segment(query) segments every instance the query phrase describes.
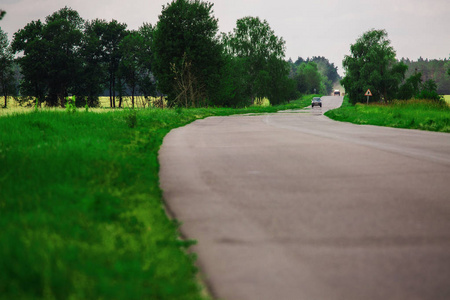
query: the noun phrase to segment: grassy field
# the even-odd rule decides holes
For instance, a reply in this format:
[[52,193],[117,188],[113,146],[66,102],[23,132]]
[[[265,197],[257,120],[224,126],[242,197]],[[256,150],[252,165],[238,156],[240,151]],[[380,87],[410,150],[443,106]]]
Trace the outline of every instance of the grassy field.
[[[31,101],[28,106],[24,105],[22,107],[19,103],[15,101],[13,97],[8,97],[7,105],[7,109],[1,109],[4,104],[4,98],[0,98],[0,117],[5,115],[9,115],[17,113],[26,113],[34,111],[33,103],[32,105]],[[160,97],[156,98],[152,97],[148,101],[142,97],[136,97],[135,104],[137,108],[146,108],[155,107],[158,100],[160,105]],[[99,113],[107,111],[110,107],[110,98],[103,96],[99,98],[100,105],[96,108],[89,108],[90,111]],[[265,98],[260,100],[255,100],[254,106],[270,106],[270,103],[268,99]],[[123,97],[123,108],[131,108],[131,97]],[[61,111],[65,109],[59,108],[54,108],[46,107],[44,103],[40,109],[40,110],[51,111]],[[163,98],[164,106],[165,108],[167,105],[167,101]],[[81,111],[85,110],[84,108],[80,108],[77,110]],[[116,100],[116,105],[118,105],[118,100]]]
[[194,265],[195,256],[185,251],[193,242],[179,239],[177,220],[168,219],[162,202],[158,176],[159,166],[157,155],[164,136],[172,129],[207,116],[243,113],[261,113],[309,106],[311,96],[284,106],[253,107],[244,109],[168,109],[108,110],[104,113],[55,111],[41,110],[34,112],[0,116],[0,299],[206,299],[197,278],[197,271]]
[[450,106],[450,95],[444,95],[444,99],[449,106]]
[[450,106],[444,105],[431,101],[423,100],[410,100],[408,101],[397,101],[388,105],[380,104],[372,104],[368,106],[363,104],[359,104],[352,106],[345,102],[342,107],[334,110],[329,111],[325,114],[334,120],[349,122],[357,124],[365,124],[403,128],[427,130],[431,131],[450,132]]

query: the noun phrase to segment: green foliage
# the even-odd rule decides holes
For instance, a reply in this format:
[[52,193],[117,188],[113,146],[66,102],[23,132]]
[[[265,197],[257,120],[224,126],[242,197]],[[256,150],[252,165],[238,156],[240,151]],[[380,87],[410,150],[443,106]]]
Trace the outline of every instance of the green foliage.
[[450,78],[447,74],[450,67],[450,59],[432,59],[432,60],[420,58],[416,61],[413,61],[408,59],[402,58],[401,61],[408,66],[408,70],[406,73],[407,77],[418,73],[422,73],[422,79],[425,81],[429,79],[433,79],[437,85],[437,94],[450,94]]
[[68,96],[70,97],[66,97],[66,112],[70,113],[74,113],[78,110],[77,109],[75,102],[75,96]]
[[169,105],[181,104],[181,101],[177,101],[180,97],[189,99],[187,106],[197,106],[206,105],[205,100],[217,101],[218,96],[216,92],[221,83],[220,77],[221,71],[225,64],[222,48],[216,37],[218,30],[218,21],[212,14],[213,4],[196,0],[175,0],[163,8],[154,30],[152,47],[154,56],[154,72],[158,80],[158,87],[161,92],[168,95]]
[[66,7],[46,17],[46,23],[44,24],[39,21],[33,21],[15,34],[12,46],[15,52],[24,51],[25,55],[19,58],[19,62],[24,76],[24,83],[22,86],[22,93],[25,95],[35,95],[41,102],[45,100],[51,106],[64,103],[64,96],[75,86],[76,78],[81,72],[81,63],[79,55],[79,50],[82,44],[82,36],[83,20],[76,11]]
[[[105,30],[103,34],[100,38],[100,43],[104,50],[103,55],[105,63],[106,63],[107,69],[111,107],[116,107],[116,92],[121,93],[124,88],[121,79],[119,75],[119,70],[120,62],[122,58],[122,53],[120,49],[120,44],[127,34],[126,28],[127,26],[126,24],[117,22],[115,19],[110,22],[105,24],[104,29]],[[121,102],[119,102],[118,107],[121,107]]]
[[106,21],[96,19],[91,21],[87,21],[84,26],[83,47],[80,54],[84,62],[83,71],[83,75],[78,78],[76,89],[74,91],[75,94],[87,98],[88,104],[91,107],[97,107],[99,103],[98,95],[100,95],[108,85],[110,78],[108,75],[107,62],[107,56],[105,46],[103,39],[106,34],[107,29],[107,25]]
[[[318,57],[314,56],[305,60],[299,56],[295,63],[291,61],[290,62],[292,70],[292,77],[295,77],[299,91],[299,92],[303,93],[307,93],[311,92],[311,88],[308,88],[308,84],[309,86],[315,85],[315,87],[312,87],[312,92],[316,87],[316,91],[319,91],[324,94],[330,94],[333,90],[333,86],[340,81],[341,78],[337,72],[337,68],[334,64],[329,62],[329,60],[324,57]],[[321,76],[320,78],[321,82],[320,84],[311,84],[315,81],[319,78],[315,73],[317,72],[312,72],[312,79],[308,79],[305,75],[298,76],[299,67],[304,64],[309,64],[314,63],[318,72]],[[308,81],[312,82],[309,84],[306,82]],[[311,72],[309,69],[306,73]]]
[[139,52],[134,54],[138,57],[137,58],[139,72],[138,73],[138,81],[139,91],[144,97],[156,96],[156,81],[154,76],[152,72],[153,54],[152,49],[153,31],[154,29],[151,24],[145,23],[138,29],[140,40],[139,46],[140,46]]
[[0,10],[0,19],[1,21],[6,14],[6,11]]
[[222,35],[222,41],[233,66],[234,85],[236,88],[235,93],[241,98],[247,99],[252,104],[254,99],[268,97],[272,104],[282,103],[292,97],[294,85],[288,77],[289,71],[289,65],[284,61],[285,51],[285,41],[281,38],[277,37],[266,20],[261,21],[258,17],[247,17],[237,20],[236,27],[231,33]]
[[397,62],[395,58],[396,53],[390,43],[385,30],[370,30],[357,39],[356,43],[350,46],[351,56],[345,56],[343,63],[346,75],[341,82],[350,98],[353,103],[366,101],[365,94],[366,90],[370,89],[373,95],[370,101],[378,101],[383,100],[386,102],[395,98],[398,91],[399,85],[404,79],[407,68],[405,64]]
[[[92,107],[98,103],[98,96],[106,87],[109,91],[111,108],[116,107],[116,92],[121,93],[124,89],[123,81],[119,74],[119,67],[123,52],[119,47],[121,42],[128,33],[126,30],[127,25],[114,20],[108,22],[104,20],[97,19],[85,23],[85,27],[83,45],[81,52],[85,64],[83,76],[80,76],[79,88],[76,93],[83,96],[87,96]],[[117,105],[121,108],[121,102]]]
[[330,118],[340,121],[351,122],[357,124],[365,124],[403,128],[427,130],[431,131],[450,132],[450,108],[444,103],[428,100],[411,100],[409,101],[395,101],[388,105],[366,105],[358,104],[339,108],[325,113]]
[[431,79],[429,79],[422,84],[420,92],[416,96],[417,99],[424,99],[433,100],[439,102],[444,102],[443,97],[438,94],[437,91],[437,85],[435,81]]
[[412,75],[408,78],[406,80],[399,88],[399,90],[397,94],[397,98],[401,100],[408,100],[415,97],[419,92],[420,91],[421,79],[422,75],[421,73],[417,73],[417,74]]
[[309,94],[318,93],[327,94],[327,91],[323,83],[323,79],[324,79],[321,75],[318,70],[317,64],[311,61],[312,62],[304,63],[300,64],[296,70],[296,74],[294,78],[297,84],[297,89],[300,93],[304,93]]
[[14,59],[13,54],[9,45],[7,34],[0,28],[0,95],[4,97],[4,108],[8,107],[7,106],[7,102],[8,96],[12,95],[15,89],[13,63]]

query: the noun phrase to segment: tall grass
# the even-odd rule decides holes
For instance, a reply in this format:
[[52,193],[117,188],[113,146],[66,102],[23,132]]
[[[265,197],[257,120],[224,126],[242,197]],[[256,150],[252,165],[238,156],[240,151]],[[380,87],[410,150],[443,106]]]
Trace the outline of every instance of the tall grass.
[[325,114],[330,118],[341,121],[350,122],[357,124],[365,124],[403,128],[427,130],[431,131],[450,132],[450,107],[442,103],[428,100],[410,100],[406,101],[395,101],[389,105],[379,104],[363,105],[365,104],[357,104],[354,106],[343,106],[337,109],[329,111]]
[[134,111],[122,110],[110,111],[102,114],[90,112],[41,111],[0,117],[0,299],[204,299],[196,277],[195,258],[184,250],[193,242],[179,239],[177,221],[171,220],[165,214],[158,177],[159,167],[157,155],[164,136],[173,128],[186,124],[196,119],[214,115],[228,115],[236,113],[259,113],[306,106],[311,100],[306,99],[278,107],[257,107],[238,110],[228,109],[150,109]]

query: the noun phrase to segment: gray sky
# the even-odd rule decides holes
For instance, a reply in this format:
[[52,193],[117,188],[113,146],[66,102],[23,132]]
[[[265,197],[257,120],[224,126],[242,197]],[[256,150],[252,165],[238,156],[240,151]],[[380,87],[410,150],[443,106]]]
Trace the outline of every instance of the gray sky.
[[[348,55],[350,46],[363,33],[371,29],[386,29],[398,58],[405,57],[416,60],[420,57],[432,59],[442,59],[450,57],[450,0],[442,0],[311,0],[305,1],[283,0],[210,0],[214,5],[214,16],[219,19],[219,32],[230,32],[235,26],[237,19],[247,16],[257,16],[268,21],[277,36],[283,37],[286,42],[286,58],[290,57],[295,61],[299,55],[304,58],[315,56],[324,56],[339,67],[338,72],[343,75],[342,62],[344,55]],[[7,14],[0,24],[1,28],[12,37],[13,33],[20,29],[33,20],[40,19],[44,21],[45,17],[65,6],[70,7],[78,11],[81,17],[86,20],[98,18],[108,20],[115,19],[120,22],[128,24],[128,29],[136,29],[145,22],[155,25],[163,5],[170,0],[0,0],[0,9],[7,10]]]

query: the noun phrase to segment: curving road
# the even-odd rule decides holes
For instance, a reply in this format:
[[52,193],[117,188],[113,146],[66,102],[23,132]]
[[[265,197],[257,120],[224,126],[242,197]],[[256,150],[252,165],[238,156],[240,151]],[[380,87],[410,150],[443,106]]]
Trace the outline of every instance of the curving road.
[[348,300],[393,299],[450,299],[450,134],[355,125],[333,121],[321,115],[324,111],[340,105],[342,97],[323,97],[324,107],[301,111],[252,116],[211,117],[171,131],[166,137],[160,151],[160,181],[169,210],[182,222],[181,232],[189,238],[199,240],[192,250],[198,254],[198,263],[213,296],[225,300],[268,299],[344,299]]

